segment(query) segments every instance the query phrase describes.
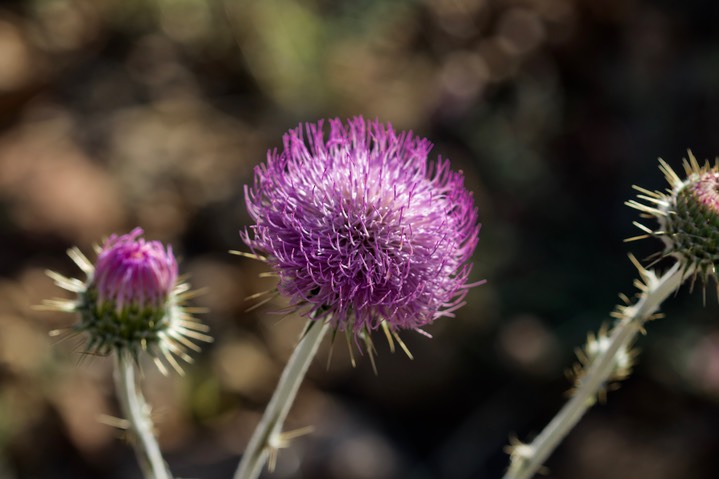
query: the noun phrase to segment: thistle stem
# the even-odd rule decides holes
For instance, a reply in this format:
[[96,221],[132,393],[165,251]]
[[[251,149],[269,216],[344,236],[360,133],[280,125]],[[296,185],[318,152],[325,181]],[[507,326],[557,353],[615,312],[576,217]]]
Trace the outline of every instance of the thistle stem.
[[153,434],[153,425],[149,413],[149,407],[141,393],[137,388],[135,374],[135,363],[127,352],[119,351],[115,354],[116,366],[114,375],[117,395],[123,413],[129,424],[129,428],[134,437],[132,442],[145,479],[171,479],[171,475],[166,464],[163,459],[159,446]]
[[329,322],[310,319],[308,323],[303,336],[294,350],[283,371],[276,389],[268,405],[260,422],[254,432],[245,451],[233,479],[256,479],[260,474],[269,456],[271,449],[281,444],[280,436],[283,424],[292,405],[309,366],[316,353],[321,342],[330,326]]
[[644,282],[644,287],[638,302],[625,310],[623,316],[611,331],[608,347],[599,354],[587,370],[573,396],[530,445],[517,445],[511,456],[511,464],[503,479],[529,479],[539,470],[547,458],[593,404],[601,388],[605,386],[615,368],[615,357],[618,352],[626,350],[630,345],[647,320],[655,313],[663,301],[678,288],[687,276],[691,276],[691,272],[682,269],[678,262],[662,276],[658,278],[653,272],[640,269]]

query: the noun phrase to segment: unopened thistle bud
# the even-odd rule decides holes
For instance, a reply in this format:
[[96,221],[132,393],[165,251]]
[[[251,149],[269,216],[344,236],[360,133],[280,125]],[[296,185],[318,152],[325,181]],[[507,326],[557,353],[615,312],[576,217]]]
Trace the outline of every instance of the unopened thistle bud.
[[664,192],[653,192],[635,187],[641,194],[637,197],[649,204],[631,201],[626,204],[658,220],[659,228],[654,230],[638,223],[634,223],[647,234],[631,239],[637,239],[649,236],[660,238],[666,246],[660,257],[673,256],[683,263],[684,270],[701,276],[705,283],[710,276],[717,280],[716,266],[719,262],[719,162],[711,166],[708,161],[701,167],[690,151],[688,160],[684,160],[685,179],[681,179],[668,164],[660,159],[660,167],[671,187]]
[[76,248],[71,249],[68,254],[87,275],[86,282],[65,277],[53,272],[48,273],[59,286],[77,293],[77,300],[68,302],[56,301],[46,303],[60,310],[80,313],[80,322],[71,328],[76,331],[88,333],[86,352],[101,355],[107,355],[113,352],[127,352],[137,359],[142,350],[149,353],[162,371],[166,370],[159,358],[163,358],[178,371],[183,372],[175,356],[190,362],[189,350],[200,351],[195,341],[211,341],[210,337],[204,334],[208,329],[190,315],[182,304],[190,296],[189,285],[178,280],[178,265],[170,247],[165,248],[159,241],[147,241],[140,237],[143,233],[142,229],[137,228],[128,234],[120,236],[111,235],[98,250],[95,266]]

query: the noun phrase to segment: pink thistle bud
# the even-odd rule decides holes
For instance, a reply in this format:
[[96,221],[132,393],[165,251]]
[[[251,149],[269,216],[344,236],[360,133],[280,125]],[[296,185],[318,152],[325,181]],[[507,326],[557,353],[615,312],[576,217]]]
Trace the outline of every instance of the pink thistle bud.
[[159,241],[147,241],[139,237],[143,232],[142,228],[135,228],[131,233],[122,236],[112,235],[104,243],[96,261],[93,283],[98,292],[98,302],[103,303],[109,302],[114,304],[116,310],[121,311],[125,305],[135,304],[141,309],[145,307],[160,307],[166,303],[177,282],[178,267],[170,245],[165,249]]
[[66,278],[56,273],[48,272],[57,285],[78,294],[77,300],[69,302],[55,301],[46,303],[55,309],[80,313],[80,322],[71,328],[76,331],[87,332],[89,336],[86,347],[88,353],[103,355],[125,351],[137,358],[142,350],[148,352],[162,371],[167,371],[159,358],[164,358],[177,372],[182,372],[176,357],[190,362],[189,350],[200,351],[194,341],[210,342],[212,338],[204,334],[208,329],[189,314],[182,306],[190,294],[188,284],[178,281],[178,265],[170,246],[164,247],[159,241],[148,241],[140,237],[144,233],[140,227],[123,236],[111,235],[99,249],[95,266],[75,247],[68,254],[87,275],[87,282]]

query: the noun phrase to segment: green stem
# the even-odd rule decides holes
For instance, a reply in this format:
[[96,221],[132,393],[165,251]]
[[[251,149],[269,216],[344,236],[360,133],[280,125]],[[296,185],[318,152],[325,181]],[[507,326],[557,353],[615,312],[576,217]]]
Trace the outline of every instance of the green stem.
[[642,271],[646,283],[646,287],[637,303],[624,311],[623,317],[612,330],[607,348],[598,355],[586,372],[573,396],[531,444],[518,446],[512,455],[511,464],[503,479],[529,479],[539,470],[547,458],[593,404],[598,393],[605,385],[615,368],[615,357],[619,351],[626,351],[647,319],[655,313],[663,301],[676,290],[690,273],[681,269],[681,265],[678,261],[672,268],[659,278],[649,271]]
[[292,405],[309,366],[316,353],[321,342],[330,327],[329,322],[310,319],[308,323],[303,336],[296,347],[283,371],[276,389],[262,417],[251,438],[233,479],[257,479],[267,461],[271,448],[281,443],[279,437],[282,431],[283,424]]
[[118,399],[123,413],[129,424],[129,429],[134,436],[132,442],[145,479],[171,479],[171,475],[166,464],[163,459],[159,446],[153,434],[153,426],[149,413],[149,407],[136,385],[135,370],[135,363],[127,352],[118,351],[115,356],[116,366],[114,375]]

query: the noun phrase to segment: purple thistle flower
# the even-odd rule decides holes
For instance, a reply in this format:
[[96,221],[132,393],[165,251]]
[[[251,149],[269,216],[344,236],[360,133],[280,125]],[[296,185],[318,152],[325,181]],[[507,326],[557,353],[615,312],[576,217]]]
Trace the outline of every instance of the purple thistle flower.
[[67,252],[87,276],[86,282],[49,272],[57,285],[79,295],[75,301],[54,300],[45,303],[53,309],[80,313],[80,322],[71,329],[88,333],[87,352],[103,355],[125,351],[137,358],[142,350],[155,357],[155,362],[162,371],[167,372],[159,358],[163,358],[178,372],[183,372],[176,358],[190,362],[189,350],[200,351],[195,341],[210,342],[212,338],[204,334],[209,329],[189,314],[182,305],[190,296],[189,285],[178,280],[178,266],[170,245],[166,249],[159,241],[147,241],[140,237],[143,233],[142,228],[136,228],[128,234],[110,236],[99,250],[95,266],[76,247]]
[[148,307],[157,307],[166,303],[177,282],[178,267],[170,245],[165,249],[159,241],[147,241],[138,237],[144,233],[141,228],[135,228],[131,233],[122,236],[112,235],[106,240],[98,256],[95,267],[94,282],[98,292],[99,303],[112,302],[118,312],[126,305],[135,304],[141,308]]
[[471,266],[469,261],[478,240],[479,224],[472,194],[464,188],[462,173],[452,171],[448,160],[427,161],[432,143],[409,132],[396,133],[391,125],[356,117],[344,124],[338,119],[330,120],[330,136],[325,140],[322,122],[306,125],[306,139],[301,126],[284,134],[284,150],[268,152],[267,162],[255,168],[254,186],[245,188],[247,207],[255,224],[240,234],[244,241],[256,254],[263,255],[279,276],[278,292],[288,297],[293,308],[310,317],[330,320],[335,327],[359,334],[385,326],[394,332],[400,329],[418,329],[442,316],[451,316],[462,304],[469,288],[479,283],[467,284]]

